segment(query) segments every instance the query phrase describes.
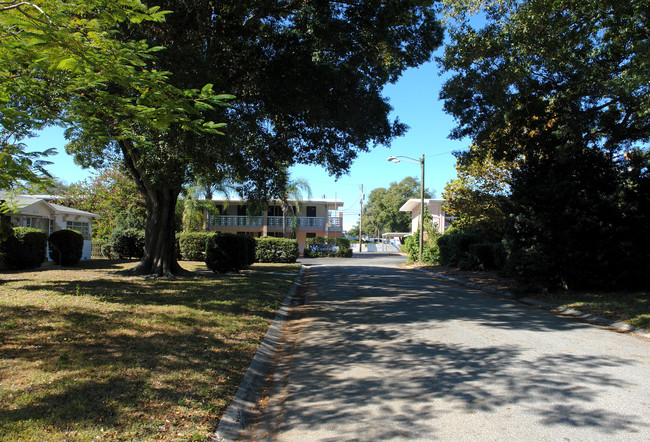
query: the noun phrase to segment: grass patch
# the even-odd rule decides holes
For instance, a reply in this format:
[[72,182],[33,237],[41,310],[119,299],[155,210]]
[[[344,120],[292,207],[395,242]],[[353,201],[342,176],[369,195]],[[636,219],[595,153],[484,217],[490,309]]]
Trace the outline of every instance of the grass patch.
[[[255,265],[239,274],[217,275],[203,271],[190,278],[149,280],[114,274],[137,264],[103,260],[83,262],[77,269],[51,267],[29,272],[5,272],[0,274],[0,440],[84,440],[99,439],[122,440],[205,440],[214,429],[245,373],[276,312],[296,277],[285,273],[298,273],[300,265]],[[204,270],[204,264],[183,262],[182,266],[189,270]]]
[[641,329],[650,329],[650,293],[642,291],[627,292],[623,291],[617,292],[606,291],[602,292],[590,291],[579,292],[573,291],[565,292],[528,294],[531,298],[558,306],[575,309],[585,313],[597,315],[615,321],[619,321]]
[[650,291],[580,291],[536,292],[523,292],[515,280],[502,277],[493,272],[462,270],[450,267],[435,265],[422,267],[426,270],[500,290],[516,293],[517,297],[528,297],[557,306],[574,309],[586,313],[625,323],[638,328],[650,330]]

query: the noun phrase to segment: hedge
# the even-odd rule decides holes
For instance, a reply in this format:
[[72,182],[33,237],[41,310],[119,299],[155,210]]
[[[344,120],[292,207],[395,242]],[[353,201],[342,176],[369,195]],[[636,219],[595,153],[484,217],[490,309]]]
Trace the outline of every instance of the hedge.
[[181,260],[192,261],[205,261],[205,254],[208,238],[213,235],[213,233],[207,232],[189,232],[185,233],[181,233],[177,235],[178,246]]
[[256,252],[255,254],[257,262],[274,263],[295,263],[299,255],[299,249],[297,241],[294,239],[290,239],[271,237],[262,237],[256,239]]
[[83,254],[84,239],[82,234],[74,230],[68,229],[52,232],[48,238],[49,250],[49,257],[57,264],[65,266],[73,266],[79,263]]
[[45,261],[47,241],[47,235],[43,232],[37,229],[25,227],[16,227],[10,236],[0,243],[0,255],[8,268],[17,270],[26,269],[37,268]]

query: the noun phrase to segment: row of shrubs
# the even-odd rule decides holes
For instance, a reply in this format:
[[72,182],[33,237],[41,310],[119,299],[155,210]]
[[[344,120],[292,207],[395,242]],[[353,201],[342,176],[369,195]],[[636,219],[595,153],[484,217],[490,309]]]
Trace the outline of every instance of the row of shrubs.
[[49,243],[49,256],[57,265],[72,266],[78,264],[82,258],[84,241],[83,235],[76,231],[68,229],[56,231],[48,235],[40,230],[26,227],[16,227],[7,238],[0,242],[0,258],[7,268],[20,270],[40,267],[45,260]]
[[[495,270],[504,268],[506,261],[506,252],[502,242],[485,242],[484,238],[479,233],[461,231],[451,227],[442,235],[433,235],[426,239],[423,251],[423,262],[429,264],[437,264],[458,267],[465,270]],[[419,232],[408,238],[403,249],[408,254],[411,261],[417,261],[419,252],[418,238]]]

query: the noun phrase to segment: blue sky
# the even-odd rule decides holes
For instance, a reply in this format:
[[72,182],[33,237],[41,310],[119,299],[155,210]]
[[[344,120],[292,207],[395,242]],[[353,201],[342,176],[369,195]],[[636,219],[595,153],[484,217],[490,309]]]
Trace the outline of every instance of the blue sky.
[[[336,198],[344,201],[344,228],[348,229],[358,221],[360,190],[362,183],[366,197],[374,188],[385,187],[408,176],[420,177],[420,165],[406,162],[396,164],[387,161],[387,156],[402,155],[418,158],[425,153],[425,186],[435,192],[435,196],[440,197],[445,184],[455,177],[455,159],[450,152],[467,148],[468,142],[451,141],[447,137],[454,124],[453,119],[442,111],[443,103],[437,99],[444,77],[440,77],[436,62],[430,62],[418,68],[407,70],[397,83],[386,87],[384,91],[394,109],[393,114],[410,127],[405,136],[394,140],[390,149],[379,146],[367,153],[360,153],[350,169],[350,173],[337,181],[322,168],[315,166],[296,166],[291,169],[292,177],[309,181],[313,198]],[[47,168],[53,175],[68,184],[83,180],[91,175],[92,170],[84,170],[74,164],[72,157],[66,154],[64,148],[65,141],[61,129],[51,128],[42,132],[40,136],[26,141],[30,151],[56,147],[59,154],[48,159],[55,164]]]

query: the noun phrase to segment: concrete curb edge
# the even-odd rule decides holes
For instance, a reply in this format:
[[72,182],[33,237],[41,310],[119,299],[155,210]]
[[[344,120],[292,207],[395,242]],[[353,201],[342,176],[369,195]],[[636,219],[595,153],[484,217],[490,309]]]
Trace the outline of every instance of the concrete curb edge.
[[305,268],[302,266],[292,286],[284,300],[256,353],[231,403],[226,410],[210,440],[219,442],[240,440],[244,431],[248,424],[252,415],[257,408],[257,404],[268,376],[272,371],[275,359],[288,319],[294,298],[300,285]]
[[461,279],[451,277],[426,270],[418,268],[412,267],[412,269],[467,287],[487,292],[494,295],[504,296],[520,303],[543,309],[556,311],[560,312],[560,314],[577,318],[593,324],[609,327],[621,332],[630,332],[650,339],[650,330],[640,329],[621,322],[617,322],[598,316],[581,312],[580,311],[550,304],[527,297],[516,299],[512,293],[468,282]]

